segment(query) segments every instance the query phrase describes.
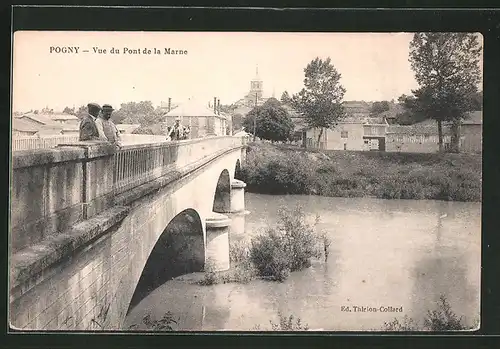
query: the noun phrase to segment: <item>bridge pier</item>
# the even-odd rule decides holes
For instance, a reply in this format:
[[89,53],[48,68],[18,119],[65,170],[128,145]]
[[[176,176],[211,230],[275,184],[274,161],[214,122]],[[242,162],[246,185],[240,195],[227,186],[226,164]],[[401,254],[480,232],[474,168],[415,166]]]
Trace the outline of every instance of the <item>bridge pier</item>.
[[231,201],[230,211],[228,215],[231,219],[231,234],[238,238],[244,237],[245,223],[245,216],[250,213],[250,212],[245,209],[245,203],[244,190],[247,184],[242,181],[236,179],[231,182]]
[[231,227],[231,219],[227,216],[223,214],[212,212],[211,216],[207,217],[205,221],[206,223],[206,247],[205,270],[216,271],[224,271],[230,269],[229,246],[229,234]]

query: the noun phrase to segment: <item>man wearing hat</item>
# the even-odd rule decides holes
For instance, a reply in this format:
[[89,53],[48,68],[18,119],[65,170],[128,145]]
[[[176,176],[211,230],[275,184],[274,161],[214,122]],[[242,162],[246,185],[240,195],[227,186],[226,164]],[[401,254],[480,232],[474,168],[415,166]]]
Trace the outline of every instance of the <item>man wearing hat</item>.
[[119,131],[116,126],[111,119],[110,120],[113,110],[114,110],[112,106],[108,104],[104,104],[102,108],[102,112],[99,116],[96,121],[97,128],[102,130],[106,140],[114,144],[119,145],[120,139]]
[[96,120],[101,110],[101,108],[98,104],[94,103],[88,103],[88,112],[82,119],[80,123],[79,130],[79,140],[81,141],[102,140],[104,136],[99,130],[96,124]]
[[170,138],[170,140],[179,140],[183,138],[184,131],[182,125],[180,125],[181,118],[180,117],[176,117],[175,120],[175,122],[168,135],[168,138]]

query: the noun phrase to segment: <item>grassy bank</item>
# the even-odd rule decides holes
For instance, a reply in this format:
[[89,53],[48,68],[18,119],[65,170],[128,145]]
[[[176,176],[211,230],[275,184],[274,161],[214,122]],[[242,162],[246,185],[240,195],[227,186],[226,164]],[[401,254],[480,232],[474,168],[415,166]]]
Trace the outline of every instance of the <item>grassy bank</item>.
[[375,152],[316,151],[286,146],[278,146],[270,144],[251,144],[248,149],[246,162],[243,167],[241,177],[247,184],[247,190],[251,192],[271,194],[313,194],[336,197],[374,197],[388,199],[430,199],[452,201],[481,201],[481,155],[465,154],[422,154]]

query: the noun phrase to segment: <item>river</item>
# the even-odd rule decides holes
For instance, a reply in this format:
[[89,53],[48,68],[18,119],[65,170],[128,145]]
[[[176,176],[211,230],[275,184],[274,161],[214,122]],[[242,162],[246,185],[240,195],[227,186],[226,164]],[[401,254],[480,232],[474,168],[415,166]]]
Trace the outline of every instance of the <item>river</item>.
[[[246,235],[256,234],[268,224],[275,222],[279,205],[301,205],[309,216],[320,215],[319,229],[326,231],[332,241],[327,262],[315,260],[311,267],[293,274],[283,283],[255,280],[247,284],[222,284],[210,286],[198,286],[184,278],[168,281],[150,294],[131,311],[126,320],[126,327],[140,323],[145,314],[150,314],[153,319],[160,319],[168,310],[179,320],[176,329],[197,331],[232,330],[240,331],[255,330],[258,324],[261,330],[271,330],[269,321],[278,322],[278,312],[300,318],[311,329],[321,329],[327,331],[351,331],[380,330],[384,323],[406,315],[421,322],[429,310],[433,310],[440,296],[445,295],[454,312],[463,317],[466,324],[473,324],[479,316],[481,245],[481,203],[408,200],[386,200],[367,198],[335,198],[316,196],[275,196],[246,193],[246,207],[251,213],[246,216]],[[354,306],[372,308],[378,311],[354,311]],[[390,307],[402,310],[402,313],[389,312]],[[351,312],[341,310],[348,306]]]

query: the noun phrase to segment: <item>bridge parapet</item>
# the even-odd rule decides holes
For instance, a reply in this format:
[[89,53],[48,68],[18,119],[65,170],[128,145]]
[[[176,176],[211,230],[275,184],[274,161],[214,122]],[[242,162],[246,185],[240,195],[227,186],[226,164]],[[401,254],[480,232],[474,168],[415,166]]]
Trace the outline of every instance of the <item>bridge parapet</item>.
[[[246,143],[241,137],[221,136],[172,142],[168,142],[128,145],[118,149],[108,143],[89,142],[61,145],[57,148],[22,151],[15,152],[12,157],[11,198],[11,254],[23,255],[24,270],[18,270],[16,265],[11,266],[17,271],[12,276],[13,285],[22,283],[25,279],[33,276],[25,271],[30,269],[31,262],[26,259],[32,255],[33,259],[43,259],[47,243],[56,237],[65,237],[75,224],[100,215],[104,215],[116,205],[115,199],[117,195],[142,185],[173,172],[179,171],[212,156],[243,147]],[[67,245],[74,249],[87,242],[78,240]],[[24,277],[15,279],[20,275]]]

